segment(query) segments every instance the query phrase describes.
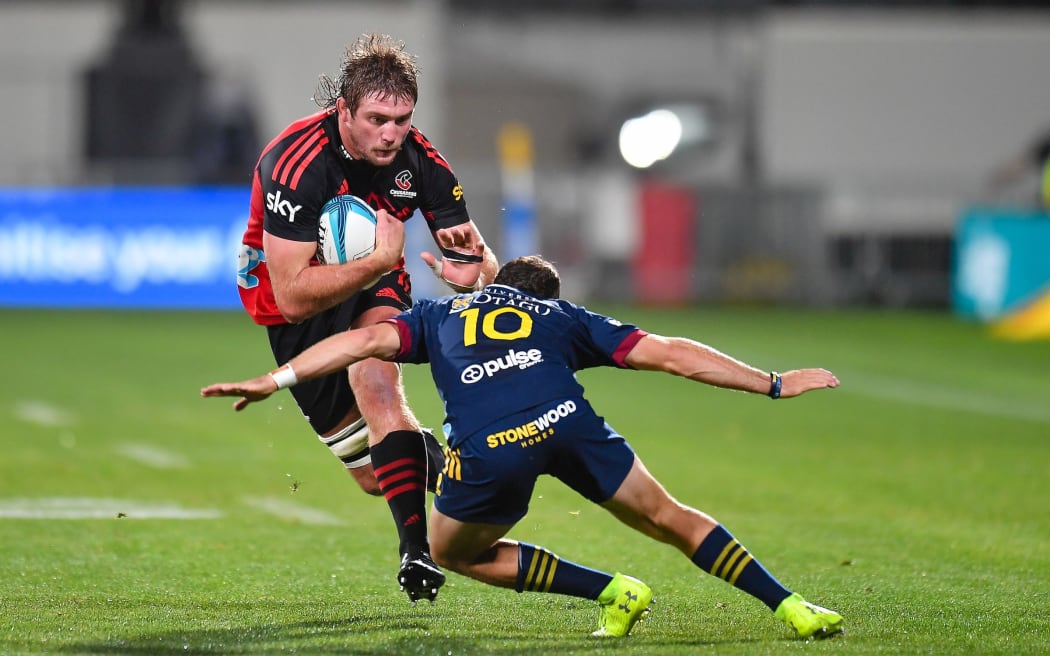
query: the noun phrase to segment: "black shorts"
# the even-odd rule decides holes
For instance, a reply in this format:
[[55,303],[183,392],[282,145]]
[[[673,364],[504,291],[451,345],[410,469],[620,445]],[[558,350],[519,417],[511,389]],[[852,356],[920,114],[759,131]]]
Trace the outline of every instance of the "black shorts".
[[[355,295],[338,305],[297,324],[281,324],[268,327],[269,340],[276,363],[282,365],[312,345],[334,334],[348,330],[356,318],[373,307],[391,307],[401,311],[411,308],[411,285],[408,273],[402,268],[384,275],[374,286]],[[303,414],[318,436],[331,431],[355,405],[355,399],[344,370],[317,379],[301,383],[289,389]]]

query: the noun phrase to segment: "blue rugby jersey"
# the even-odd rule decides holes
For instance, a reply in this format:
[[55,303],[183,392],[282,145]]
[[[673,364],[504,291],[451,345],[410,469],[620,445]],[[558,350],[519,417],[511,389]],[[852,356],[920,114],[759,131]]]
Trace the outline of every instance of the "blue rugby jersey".
[[412,309],[390,320],[400,332],[401,349],[395,360],[408,363],[430,363],[431,373],[444,403],[449,445],[454,447],[465,437],[503,417],[558,399],[583,396],[583,389],[574,376],[576,371],[601,365],[628,368],[623,359],[646,332],[567,301],[536,298],[511,287],[493,284],[475,293],[419,301]]

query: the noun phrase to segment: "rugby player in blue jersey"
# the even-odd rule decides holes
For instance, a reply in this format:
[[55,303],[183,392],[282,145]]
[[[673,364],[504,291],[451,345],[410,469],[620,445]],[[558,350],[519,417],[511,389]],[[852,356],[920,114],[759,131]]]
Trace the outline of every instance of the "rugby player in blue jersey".
[[503,537],[526,513],[536,479],[542,474],[554,476],[628,525],[683,552],[694,564],[762,601],[801,638],[826,637],[843,631],[841,614],[809,603],[779,582],[725,528],[707,514],[676,501],[648,471],[626,441],[592,410],[574,373],[595,365],[662,371],[718,387],[788,398],[816,389],[837,387],[840,381],[826,369],[800,369],[781,373],[761,371],[690,338],[658,336],[560,299],[560,279],[554,266],[540,257],[530,255],[504,264],[493,283],[477,292],[417,302],[411,309],[383,323],[334,335],[299,354],[281,368],[247,381],[211,385],[201,390],[202,396],[240,396],[233,406],[237,411],[286,387],[338,370],[367,357],[410,363],[428,363],[446,411],[447,456],[430,518],[431,554],[441,566],[494,586],[569,595],[596,600],[601,611],[595,636],[626,636],[653,600],[650,588],[637,578],[600,571],[560,558],[545,548]]

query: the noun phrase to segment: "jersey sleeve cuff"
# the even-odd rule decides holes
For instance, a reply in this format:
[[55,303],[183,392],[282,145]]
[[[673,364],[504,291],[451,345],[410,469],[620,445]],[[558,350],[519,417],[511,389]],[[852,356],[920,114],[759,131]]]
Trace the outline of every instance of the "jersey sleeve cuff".
[[381,323],[389,323],[397,330],[400,341],[400,347],[398,352],[395,356],[394,361],[400,361],[412,348],[412,337],[411,332],[408,327],[407,323],[396,318],[384,319]]
[[639,341],[649,333],[640,329],[636,329],[623,340],[613,353],[612,357],[617,366],[624,368],[630,368],[625,361],[626,357]]

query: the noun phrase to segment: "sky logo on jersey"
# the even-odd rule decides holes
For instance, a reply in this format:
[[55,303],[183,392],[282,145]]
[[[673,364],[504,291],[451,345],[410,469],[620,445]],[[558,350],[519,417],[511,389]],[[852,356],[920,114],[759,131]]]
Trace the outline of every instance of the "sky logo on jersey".
[[276,191],[278,192],[266,195],[266,205],[267,209],[279,215],[287,217],[290,222],[294,222],[296,213],[303,207],[300,205],[293,205],[291,201],[281,199],[281,190]]
[[470,365],[464,369],[461,375],[461,381],[465,384],[473,384],[487,377],[491,377],[502,370],[513,369],[523,370],[543,361],[542,352],[537,349],[530,349],[526,351],[517,351],[511,348],[505,356],[480,363]]

